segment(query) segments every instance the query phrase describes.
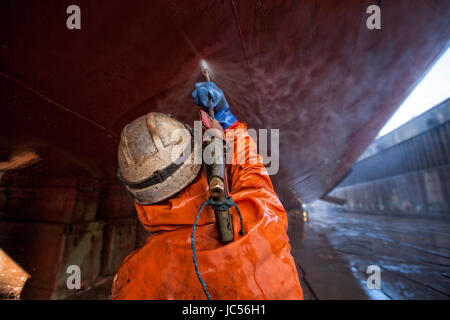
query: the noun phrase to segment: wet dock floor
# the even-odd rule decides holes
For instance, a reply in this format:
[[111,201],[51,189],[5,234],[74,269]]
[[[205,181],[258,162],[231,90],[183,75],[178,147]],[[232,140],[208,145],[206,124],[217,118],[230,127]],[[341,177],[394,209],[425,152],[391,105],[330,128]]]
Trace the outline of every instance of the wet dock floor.
[[[450,220],[441,218],[425,218],[339,212],[332,210],[317,209],[306,217],[298,214],[291,214],[288,231],[292,248],[292,253],[295,259],[305,297],[305,299],[450,299]],[[380,270],[381,289],[369,289],[367,285],[367,267],[375,264]]]

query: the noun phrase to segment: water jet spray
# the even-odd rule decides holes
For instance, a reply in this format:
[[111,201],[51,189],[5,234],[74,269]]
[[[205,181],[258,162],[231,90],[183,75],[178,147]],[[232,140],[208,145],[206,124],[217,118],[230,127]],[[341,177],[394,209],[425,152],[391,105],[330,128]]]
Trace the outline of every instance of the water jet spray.
[[201,60],[201,64],[202,72],[205,77],[207,82],[210,82],[209,68],[205,60]]

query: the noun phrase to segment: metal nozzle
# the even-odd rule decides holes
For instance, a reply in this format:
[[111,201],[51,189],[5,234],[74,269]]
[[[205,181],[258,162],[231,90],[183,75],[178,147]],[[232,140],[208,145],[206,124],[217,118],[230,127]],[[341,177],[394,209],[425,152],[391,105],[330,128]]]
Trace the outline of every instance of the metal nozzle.
[[210,81],[209,69],[205,68],[202,70],[204,76],[205,76],[206,81],[210,82],[211,80]]
[[209,184],[210,186],[210,195],[214,198],[221,198],[224,194],[224,184],[221,178],[217,177],[212,177]]

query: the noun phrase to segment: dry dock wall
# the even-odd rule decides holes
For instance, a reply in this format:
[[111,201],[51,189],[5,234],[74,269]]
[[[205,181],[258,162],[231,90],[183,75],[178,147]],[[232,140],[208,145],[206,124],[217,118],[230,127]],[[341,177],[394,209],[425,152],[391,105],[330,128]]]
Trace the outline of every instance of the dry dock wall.
[[406,213],[424,215],[444,215],[450,217],[450,98],[434,108],[374,142],[353,166],[352,171],[346,178],[330,195],[347,199],[344,209],[351,211],[389,213]]

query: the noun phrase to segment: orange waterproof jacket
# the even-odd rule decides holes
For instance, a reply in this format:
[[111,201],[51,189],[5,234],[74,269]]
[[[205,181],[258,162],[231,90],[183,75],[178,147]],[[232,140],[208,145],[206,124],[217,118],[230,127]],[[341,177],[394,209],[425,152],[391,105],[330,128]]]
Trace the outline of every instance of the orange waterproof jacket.
[[[227,165],[231,196],[240,209],[243,217],[244,235],[239,236],[240,222],[235,208],[231,208],[235,241],[225,245],[220,242],[215,222],[214,212],[208,205],[203,209],[196,230],[195,241],[199,271],[206,285],[212,299],[304,299],[299,281],[294,260],[290,252],[289,240],[287,234],[287,218],[286,213],[274,190],[270,179],[262,163],[262,158],[256,154],[256,145],[248,135],[245,123],[239,123],[236,127],[230,130],[235,142],[234,154],[235,160],[240,159],[241,164]],[[208,186],[206,175],[203,169],[198,177],[175,198],[153,205],[135,205],[140,219],[146,230],[157,234],[148,237],[146,244],[129,255],[122,263],[113,282],[112,295],[113,299],[207,299],[195,272],[190,237],[197,212],[202,203],[209,198]],[[255,155],[256,161],[249,161],[250,154]]]

